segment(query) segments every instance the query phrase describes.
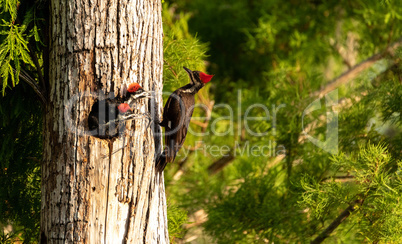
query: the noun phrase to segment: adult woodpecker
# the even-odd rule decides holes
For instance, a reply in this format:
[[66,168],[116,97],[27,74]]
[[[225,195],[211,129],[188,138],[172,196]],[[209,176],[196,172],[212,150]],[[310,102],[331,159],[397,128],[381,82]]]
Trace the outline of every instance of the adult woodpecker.
[[127,89],[125,85],[123,85],[121,98],[112,98],[100,100],[96,101],[93,105],[90,113],[88,117],[88,126],[92,135],[104,139],[113,138],[123,131],[123,124],[119,123],[130,118],[133,118],[131,105],[132,106],[135,100],[142,98],[149,97],[150,92],[143,90],[141,86],[137,83],[131,83]]
[[190,83],[174,91],[169,97],[165,105],[163,113],[163,119],[159,126],[165,127],[165,150],[158,156],[155,167],[159,172],[163,171],[167,164],[168,163],[173,162],[177,153],[182,146],[185,140],[188,128],[194,108],[195,100],[195,94],[212,79],[213,75],[209,75],[199,71],[193,71],[183,66],[190,78]]

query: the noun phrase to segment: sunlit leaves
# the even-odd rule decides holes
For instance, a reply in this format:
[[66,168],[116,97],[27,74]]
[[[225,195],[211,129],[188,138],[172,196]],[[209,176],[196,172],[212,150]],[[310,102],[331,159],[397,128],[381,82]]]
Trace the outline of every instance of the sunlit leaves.
[[[176,13],[174,7],[169,7],[166,3],[163,7],[164,40],[164,80],[165,90],[168,91],[172,89],[174,90],[183,85],[188,81],[188,76],[182,67],[185,66],[193,70],[204,70],[204,61],[206,57],[207,45],[199,41],[197,37],[192,36],[189,32],[188,27],[189,14],[180,13]],[[170,87],[175,87],[174,89]]]
[[2,94],[4,95],[6,87],[9,86],[9,77],[11,77],[12,87],[19,83],[19,75],[21,68],[21,63],[25,63],[34,66],[29,54],[28,46],[28,42],[24,33],[26,29],[26,26],[20,26],[16,25],[11,22],[7,22],[3,19],[3,23],[1,26],[3,30],[0,32],[0,36],[1,35],[6,37],[0,45],[0,73],[3,81],[2,88]]
[[188,220],[187,211],[177,207],[177,205],[173,205],[168,203],[167,210],[168,228],[170,243],[175,243],[175,238],[180,238],[184,236],[183,226]]
[[17,0],[0,0],[0,4],[1,12],[7,12],[10,14],[11,18],[12,21],[14,22],[17,16],[17,12],[20,2]]

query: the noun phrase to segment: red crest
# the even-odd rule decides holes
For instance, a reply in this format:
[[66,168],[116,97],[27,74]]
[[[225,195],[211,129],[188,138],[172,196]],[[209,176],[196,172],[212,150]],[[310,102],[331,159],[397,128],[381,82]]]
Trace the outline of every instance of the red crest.
[[200,72],[200,76],[201,80],[203,83],[207,83],[211,80],[214,75],[209,75],[202,72]]
[[133,93],[136,92],[138,89],[143,88],[137,83],[132,83],[130,84],[129,85],[127,90],[129,93]]

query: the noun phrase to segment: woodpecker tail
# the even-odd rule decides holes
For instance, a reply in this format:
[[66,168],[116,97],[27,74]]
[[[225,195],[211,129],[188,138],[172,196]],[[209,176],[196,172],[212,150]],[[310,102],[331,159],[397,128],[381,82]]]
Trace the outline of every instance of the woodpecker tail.
[[155,168],[157,172],[163,172],[163,171],[166,166],[168,162],[167,163],[165,151],[158,155],[158,156],[156,160]]

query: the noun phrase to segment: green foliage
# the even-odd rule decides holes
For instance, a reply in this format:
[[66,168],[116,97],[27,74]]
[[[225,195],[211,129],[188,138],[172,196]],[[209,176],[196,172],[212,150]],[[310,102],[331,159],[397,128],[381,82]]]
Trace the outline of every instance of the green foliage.
[[299,240],[303,240],[302,236],[296,236],[301,227],[300,223],[303,221],[301,213],[289,211],[290,207],[295,204],[292,195],[284,194],[283,189],[283,180],[278,182],[281,172],[276,168],[271,168],[268,173],[266,172],[261,175],[255,174],[251,174],[243,180],[245,181],[231,187],[227,195],[208,205],[209,220],[204,226],[206,231],[214,237],[218,243],[252,243],[257,241],[264,242],[268,240],[272,242],[281,242],[298,238]]
[[[3,18],[0,27],[0,38],[1,42],[0,47],[0,74],[2,78],[2,92],[3,96],[7,87],[13,87],[18,84],[20,71],[22,66],[26,64],[25,70],[31,69],[34,65],[29,53],[30,51],[28,47],[29,40],[32,36],[36,42],[40,43],[38,28],[34,21],[35,17],[34,13],[35,7],[19,10],[20,2],[16,0],[5,0],[0,3]],[[9,84],[9,79],[11,76],[11,84]],[[10,17],[4,14],[8,13]]]
[[168,203],[167,211],[168,227],[169,237],[170,243],[175,243],[175,239],[178,238],[182,238],[184,235],[183,225],[188,222],[187,212],[184,210],[179,208],[175,205],[170,204]]
[[29,51],[27,45],[26,35],[24,33],[26,29],[26,26],[17,26],[11,22],[7,22],[3,20],[1,27],[7,29],[6,31],[1,31],[0,34],[5,36],[5,38],[0,46],[0,72],[3,79],[2,90],[3,96],[8,85],[8,79],[10,75],[11,77],[12,84],[13,88],[18,83],[19,79],[19,75],[21,68],[21,62],[34,66],[34,65],[29,55]]
[[[401,229],[396,227],[402,225],[402,206],[400,202],[400,195],[402,194],[401,161],[395,162],[387,150],[385,145],[377,145],[369,144],[368,146],[360,149],[357,154],[348,156],[342,153],[332,158],[334,170],[334,175],[324,181],[318,182],[307,177],[302,182],[302,186],[304,190],[301,205],[307,208],[313,218],[322,221],[328,220],[327,215],[331,213],[333,209],[337,209],[341,210],[352,203],[356,209],[345,225],[355,228],[361,240],[372,242],[397,243],[402,242],[402,233]],[[346,184],[335,180],[342,175],[346,175],[350,176],[352,180]],[[354,203],[357,199],[359,203]]]
[[[5,244],[12,244],[16,242],[17,241],[22,241],[20,237],[19,237],[17,233],[13,232],[9,233],[5,233],[4,229],[0,234],[0,243]],[[0,227],[2,227],[1,225]]]
[[17,13],[18,7],[20,3],[20,1],[16,0],[2,0],[0,1],[1,13],[7,12],[10,16],[12,21],[16,21],[15,20],[17,17]]
[[175,90],[180,86],[187,84],[188,76],[183,67],[184,66],[188,67],[194,70],[203,70],[204,66],[203,62],[206,57],[206,44],[201,43],[197,38],[191,35],[188,31],[188,24],[187,24],[190,14],[176,13],[174,7],[170,7],[166,3],[163,6],[163,12],[164,44],[164,91],[171,91]]
[[[402,5],[397,1],[304,1],[298,2],[264,1],[220,1],[183,0],[175,2],[178,12],[182,11],[189,16],[189,29],[202,41],[209,44],[208,71],[215,74],[210,91],[216,104],[223,103],[233,108],[233,114],[223,107],[214,107],[207,131],[230,132],[224,136],[212,133],[202,136],[188,135],[185,143],[196,149],[197,141],[201,141],[201,150],[190,151],[186,159],[175,160],[185,166],[170,166],[167,171],[175,178],[169,178],[167,190],[171,199],[176,199],[190,214],[203,208],[208,214],[208,220],[203,226],[204,232],[219,243],[253,243],[257,242],[302,243],[313,240],[346,208],[351,204],[357,208],[327,239],[330,243],[359,243],[366,241],[385,243],[400,242],[401,235],[398,229],[400,207],[396,197],[400,192],[398,184],[400,153],[402,149],[401,106],[401,81],[400,50],[378,62],[372,68],[360,73],[358,78],[337,88],[339,104],[331,109],[338,114],[338,142],[339,156],[333,157],[306,139],[302,132],[302,120],[309,135],[322,141],[326,139],[327,121],[325,99],[321,100],[322,108],[304,116],[303,112],[317,97],[311,95],[332,79],[402,38]],[[234,157],[222,170],[215,174],[208,173],[209,166],[223,158],[207,148],[227,146]],[[270,145],[277,151],[273,154],[258,156],[238,154],[247,146],[251,148]],[[257,107],[250,110],[248,115],[261,118],[253,121],[245,121],[245,110],[258,103],[264,105],[269,109],[269,120],[264,110]],[[286,155],[282,160],[277,153],[280,146],[284,146]],[[381,167],[375,172],[375,155],[379,157]],[[267,133],[263,136],[253,136],[245,127],[254,133]],[[338,157],[342,157],[344,165],[340,167]],[[356,200],[363,200],[363,204],[355,204]],[[235,119],[221,119],[230,115]],[[237,110],[239,102],[242,110]]]
[[[39,52],[35,55],[41,56],[41,50],[29,49],[30,44],[35,47],[37,41],[40,45],[38,26],[36,24],[35,11],[40,5],[12,0],[4,0],[0,2],[2,22],[0,26],[0,66],[2,94],[0,108],[0,133],[2,140],[0,147],[0,213],[0,223],[6,225],[10,224],[13,228],[12,233],[5,234],[1,237],[4,242],[11,242],[20,240],[26,243],[38,242],[39,234],[40,208],[40,163],[42,155],[42,135],[41,131],[42,121],[42,109],[34,91],[25,83],[16,86],[19,82],[19,74],[22,69],[33,77],[38,75],[31,71],[35,69],[31,56],[32,52]],[[7,87],[15,87],[8,92],[4,94]]]
[[397,111],[402,111],[402,84],[395,82],[390,83],[386,83],[383,87],[379,89],[379,93],[378,95],[381,99],[379,100],[380,104],[378,106],[381,111],[382,119],[384,121],[388,121],[394,124],[402,125],[402,117],[401,119],[402,114]]
[[23,83],[12,90],[5,96],[0,99],[0,135],[2,139],[0,146],[0,213],[0,223],[8,223],[12,224],[15,232],[18,232],[20,237],[24,239],[27,243],[38,239],[39,235],[40,205],[40,162],[42,155],[42,132],[41,134],[42,116],[40,101],[35,100],[36,95],[29,86]]

